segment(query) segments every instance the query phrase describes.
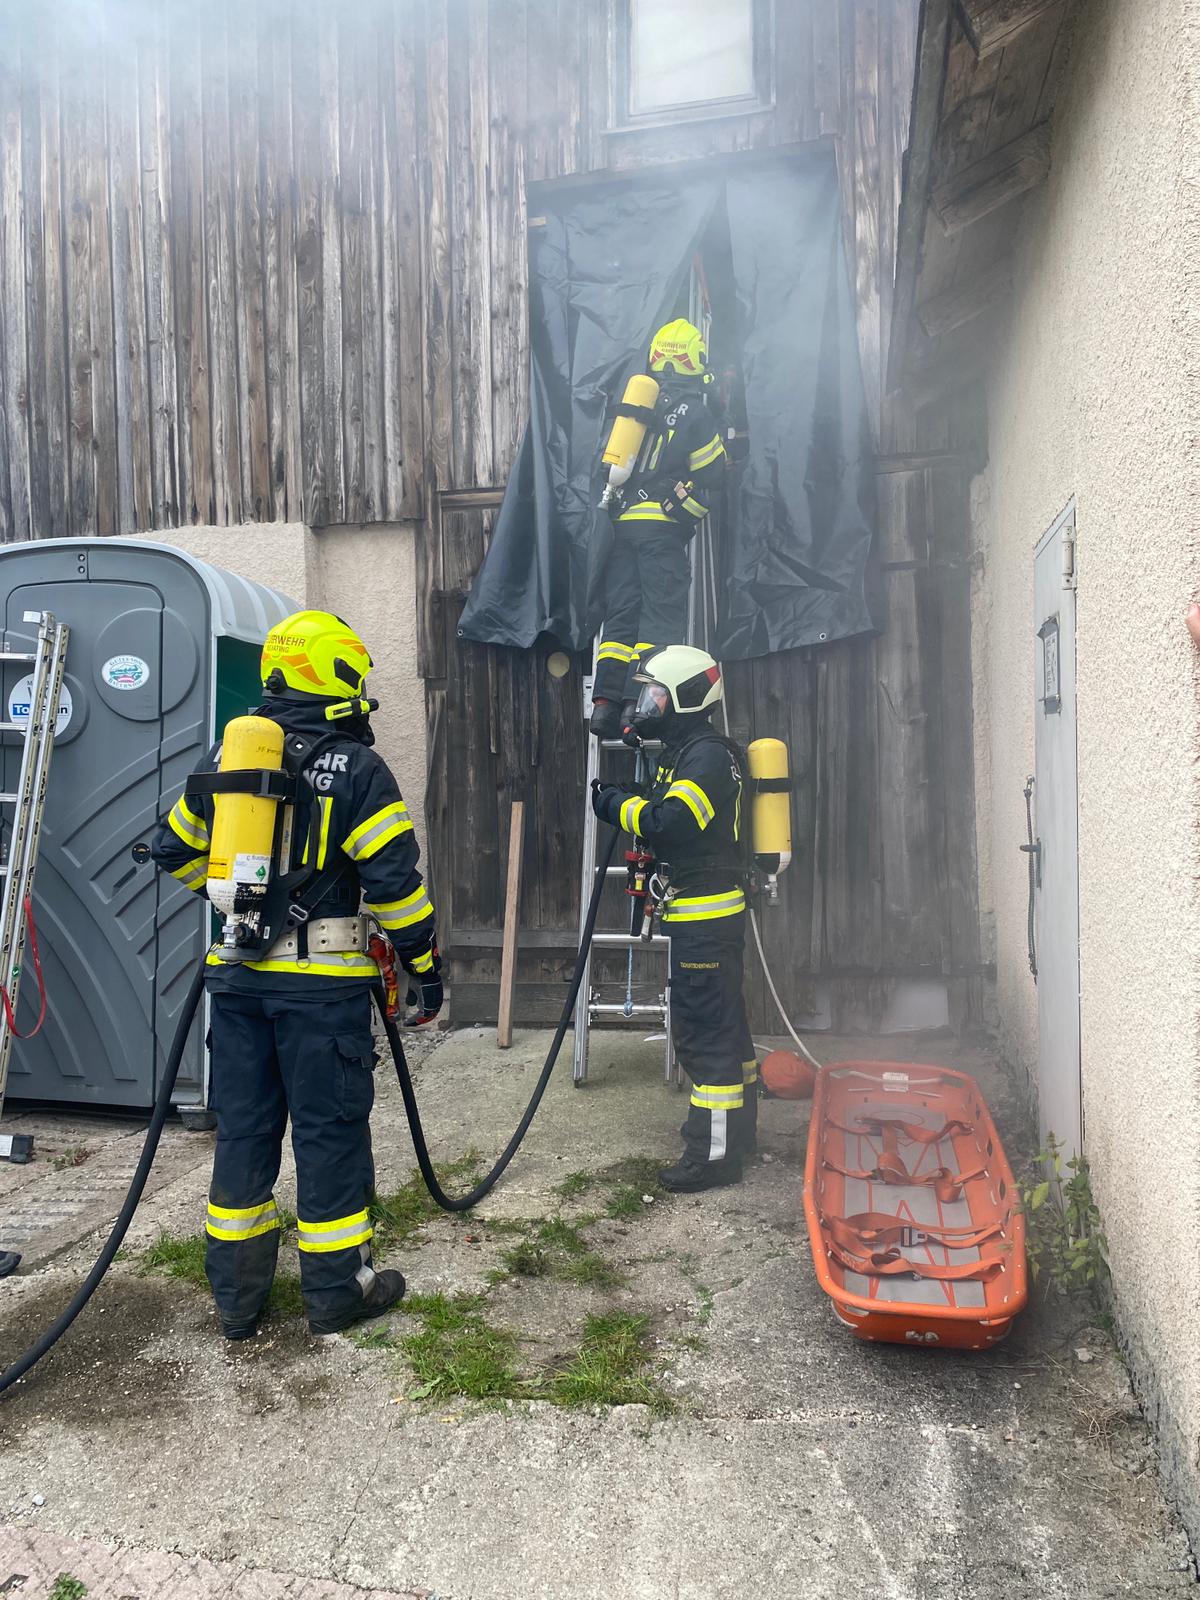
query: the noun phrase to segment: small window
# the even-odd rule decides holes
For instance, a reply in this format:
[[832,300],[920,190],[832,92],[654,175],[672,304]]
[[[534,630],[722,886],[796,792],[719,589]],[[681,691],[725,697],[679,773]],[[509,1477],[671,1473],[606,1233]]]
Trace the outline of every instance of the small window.
[[615,111],[616,124],[640,125],[751,110],[770,104],[769,65],[770,0],[675,0],[621,0],[616,9],[619,66]]

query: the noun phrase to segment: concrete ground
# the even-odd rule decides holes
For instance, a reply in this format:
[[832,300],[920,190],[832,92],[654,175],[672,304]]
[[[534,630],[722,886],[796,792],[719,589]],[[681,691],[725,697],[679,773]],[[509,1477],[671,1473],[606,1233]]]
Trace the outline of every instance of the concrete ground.
[[[689,1199],[654,1192],[639,1158],[674,1154],[683,1099],[662,1084],[660,1048],[627,1036],[595,1035],[588,1087],[574,1091],[566,1058],[509,1178],[468,1218],[406,1216],[414,1233],[383,1256],[405,1267],[413,1295],[478,1294],[471,1314],[512,1356],[501,1399],[466,1399],[420,1364],[421,1315],[394,1314],[371,1340],[310,1339],[296,1314],[276,1316],[251,1345],[226,1346],[201,1288],[147,1268],[143,1253],[164,1230],[179,1241],[200,1227],[211,1137],[171,1129],[125,1251],[91,1306],[54,1354],[0,1404],[0,1594],[49,1595],[60,1572],[115,1600],[210,1596],[290,1600],[358,1594],[456,1599],[696,1600],[725,1592],[825,1600],[879,1594],[887,1600],[1042,1600],[1171,1594],[1195,1582],[1184,1538],[1157,1485],[1152,1447],[1117,1357],[1080,1308],[1037,1306],[1004,1344],[984,1355],[863,1345],[836,1321],[813,1276],[800,1203],[807,1105],[765,1103],[760,1156],[741,1187]],[[0,1246],[26,1250],[22,1274],[0,1282],[0,1364],[49,1324],[88,1266],[131,1172],[140,1138],[125,1124],[10,1117],[37,1133],[37,1161],[0,1170]],[[529,1092],[549,1036],[530,1032],[499,1053],[492,1034],[466,1030],[420,1050],[418,1089],[438,1161],[500,1148]],[[587,1373],[586,1318],[644,1315],[629,1404],[562,1406],[564,1374]],[[1020,1117],[1005,1080],[985,1052],[949,1043],[821,1039],[819,1055],[951,1061],[979,1074],[1015,1160],[1022,1152]],[[405,1193],[414,1160],[395,1082],[381,1069],[375,1131],[380,1190]],[[585,1240],[591,1269],[579,1283],[563,1277],[578,1259],[549,1240]]]

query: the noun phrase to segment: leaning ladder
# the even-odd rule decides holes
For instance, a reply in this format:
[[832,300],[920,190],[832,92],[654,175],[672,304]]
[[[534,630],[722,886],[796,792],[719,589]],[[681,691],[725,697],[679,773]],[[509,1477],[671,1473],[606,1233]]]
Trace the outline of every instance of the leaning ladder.
[[[47,612],[26,612],[23,620],[39,624],[34,652],[0,649],[0,662],[28,665],[32,668],[28,720],[0,722],[0,731],[24,734],[17,789],[0,794],[0,805],[13,807],[0,877],[0,978],[7,990],[9,1006],[0,1005],[0,1110],[1,1114],[14,1034],[8,1015],[16,1016],[27,929],[26,905],[31,897],[70,628]],[[0,1135],[0,1160],[27,1160],[30,1144],[28,1135]]]
[[[575,1008],[573,1079],[577,1086],[587,1080],[591,1026],[598,1021],[653,1020],[662,1027],[665,1037],[664,1077],[669,1084],[674,1076],[669,983],[665,971],[660,994],[652,1001],[634,1001],[637,956],[655,953],[666,954],[669,971],[669,936],[656,932],[647,942],[636,931],[596,931],[584,956],[584,968]],[[649,744],[635,752],[619,740],[598,740],[587,735],[588,748],[584,815],[580,913],[580,945],[597,867],[598,820],[591,806],[592,781],[600,775],[604,760],[619,756],[635,762],[634,783],[641,783],[647,775],[647,752],[657,752],[658,744]],[[592,982],[592,949],[623,948],[626,952],[625,996],[622,1001],[606,1001]],[[608,868],[608,879],[626,879],[626,865],[611,864]],[[587,695],[583,709],[588,712]]]

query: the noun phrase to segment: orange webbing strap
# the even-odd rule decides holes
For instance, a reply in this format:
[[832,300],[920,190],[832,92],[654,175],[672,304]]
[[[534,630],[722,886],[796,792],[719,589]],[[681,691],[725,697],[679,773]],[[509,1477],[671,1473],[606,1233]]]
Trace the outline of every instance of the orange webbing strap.
[[848,1270],[867,1276],[903,1276],[947,1282],[988,1281],[999,1273],[1003,1264],[998,1256],[976,1262],[957,1265],[940,1265],[909,1260],[895,1248],[871,1253],[864,1258],[855,1256],[830,1240],[827,1245],[828,1253]]
[[[941,1203],[949,1204],[961,1199],[962,1185],[985,1173],[983,1166],[967,1173],[955,1173],[945,1167],[935,1168],[926,1173],[912,1174],[899,1153],[897,1124],[883,1123],[882,1127],[883,1147],[876,1167],[870,1171],[841,1168],[826,1159],[825,1166],[845,1177],[880,1182],[895,1186],[932,1187]],[[861,1137],[867,1135],[859,1130],[843,1130]],[[933,1139],[922,1142],[933,1144]]]
[[843,1218],[821,1215],[822,1227],[840,1247],[856,1253],[868,1252],[877,1247],[911,1247],[929,1244],[951,1249],[977,1248],[986,1241],[1003,1233],[1004,1223],[999,1221],[978,1229],[953,1229],[907,1223],[888,1213],[865,1212]]
[[939,1130],[926,1129],[923,1125],[897,1118],[863,1115],[856,1127],[835,1123],[829,1124],[842,1132],[858,1136],[886,1136],[891,1129],[901,1134],[910,1141],[928,1145],[934,1144],[959,1132],[972,1133],[973,1125],[958,1119],[947,1120]]

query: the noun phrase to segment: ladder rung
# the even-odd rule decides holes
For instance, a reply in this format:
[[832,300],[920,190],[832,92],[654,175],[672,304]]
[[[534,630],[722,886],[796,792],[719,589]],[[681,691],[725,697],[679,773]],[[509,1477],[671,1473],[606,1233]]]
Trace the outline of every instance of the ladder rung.
[[592,1002],[589,1006],[589,1011],[594,1015],[622,1015],[626,1016],[649,1015],[664,1017],[667,1009],[664,1004],[637,1004],[627,1007],[621,1003],[600,1003]]
[[14,803],[19,799],[19,795],[14,792],[9,793],[5,792],[0,792],[0,803]]
[[671,943],[667,935],[654,935],[649,941],[642,939],[639,934],[607,933],[594,933],[592,939],[593,944],[604,946],[642,946],[664,947]]
[[31,663],[38,659],[37,655],[24,652],[14,652],[0,651],[0,661]]

